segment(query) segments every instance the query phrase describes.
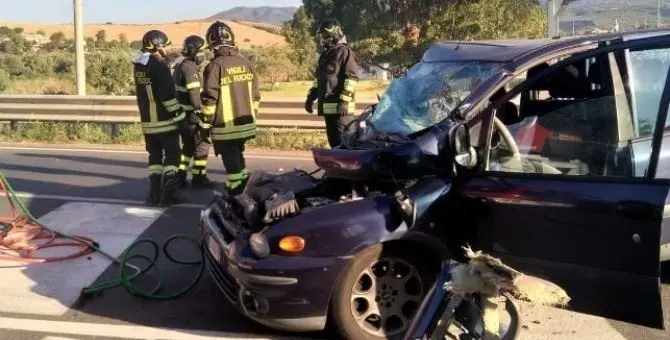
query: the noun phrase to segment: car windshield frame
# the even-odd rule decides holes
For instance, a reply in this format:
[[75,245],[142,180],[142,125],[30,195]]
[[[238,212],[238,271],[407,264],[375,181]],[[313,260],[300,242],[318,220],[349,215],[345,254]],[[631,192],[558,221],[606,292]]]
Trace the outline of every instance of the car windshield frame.
[[443,60],[429,62],[421,61],[410,68],[404,76],[393,80],[375,106],[374,110],[367,120],[377,133],[388,135],[410,136],[436,125],[448,118],[465,102],[470,98],[478,86],[485,83],[505,70],[506,63],[499,61],[461,60]]

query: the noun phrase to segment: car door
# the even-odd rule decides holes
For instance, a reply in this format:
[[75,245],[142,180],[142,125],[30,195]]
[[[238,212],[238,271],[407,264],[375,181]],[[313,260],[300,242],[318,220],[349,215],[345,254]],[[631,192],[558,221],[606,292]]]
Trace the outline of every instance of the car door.
[[[663,328],[663,315],[659,287],[659,256],[661,225],[668,206],[670,181],[656,177],[664,125],[667,117],[670,86],[667,77],[670,63],[656,63],[654,70],[662,74],[663,84],[652,86],[634,75],[635,63],[648,63],[652,61],[630,57],[651,50],[663,50],[662,56],[670,56],[667,39],[656,37],[604,45],[600,48],[559,62],[526,81],[490,108],[490,114],[496,114],[502,123],[500,128],[491,127],[482,169],[467,181],[463,194],[479,203],[479,226],[483,242],[481,246],[512,266],[530,274],[551,280],[564,288],[571,297],[570,308],[577,311],[656,328]],[[498,109],[507,107],[512,96],[537,89],[547,92],[543,99],[525,95],[516,113],[502,115]],[[634,144],[645,139],[651,141],[647,153],[636,153]],[[528,145],[528,136],[545,138],[534,147],[519,148],[518,145]],[[641,109],[632,105],[642,92],[647,105]],[[517,145],[517,152],[503,136],[501,130],[506,130]],[[638,128],[643,122],[647,128],[643,134]]]

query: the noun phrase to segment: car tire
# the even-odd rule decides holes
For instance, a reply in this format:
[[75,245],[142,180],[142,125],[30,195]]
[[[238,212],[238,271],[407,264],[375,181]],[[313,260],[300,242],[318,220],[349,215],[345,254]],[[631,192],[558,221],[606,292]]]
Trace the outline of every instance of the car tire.
[[[427,261],[415,248],[405,244],[383,245],[379,244],[367,248],[356,255],[353,261],[341,277],[340,284],[336,285],[331,299],[330,316],[332,324],[341,337],[345,339],[370,340],[393,339],[402,339],[425,295],[435,280],[439,267],[439,259],[436,259],[437,267],[433,268],[434,261]],[[373,279],[375,273],[384,273],[384,268],[391,268],[398,273],[397,278],[386,275],[380,275]],[[389,334],[374,328],[381,324],[380,320],[386,320]],[[400,291],[401,285],[405,288],[404,295]],[[377,300],[376,304],[370,300]]]

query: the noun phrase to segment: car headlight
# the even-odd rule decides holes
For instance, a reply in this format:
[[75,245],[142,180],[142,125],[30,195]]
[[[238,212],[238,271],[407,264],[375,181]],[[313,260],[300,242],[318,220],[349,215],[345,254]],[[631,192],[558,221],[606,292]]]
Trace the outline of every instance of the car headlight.
[[267,238],[260,231],[251,235],[249,242],[250,242],[250,247],[254,255],[259,258],[267,258],[270,254],[270,249]]

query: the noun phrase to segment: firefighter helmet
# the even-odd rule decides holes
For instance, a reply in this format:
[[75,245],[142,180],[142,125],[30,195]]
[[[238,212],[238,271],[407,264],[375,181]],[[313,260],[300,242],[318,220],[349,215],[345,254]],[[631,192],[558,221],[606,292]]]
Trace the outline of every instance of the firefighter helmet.
[[233,32],[231,28],[225,23],[220,21],[217,21],[208,28],[206,35],[206,39],[207,43],[211,48],[215,48],[224,45],[235,46],[235,40]]
[[172,44],[168,37],[164,32],[157,30],[151,30],[146,32],[142,39],[142,51],[153,52],[162,50],[168,46]]
[[206,48],[206,44],[204,39],[196,35],[191,35],[184,40],[182,54],[187,57],[193,57],[202,52]]
[[204,39],[196,35],[191,35],[184,40],[182,54],[185,57],[195,61],[200,64],[204,61],[205,57],[203,52],[207,46]]
[[344,33],[342,28],[339,22],[335,19],[324,19],[319,26],[317,31],[317,35],[319,36],[322,46],[334,45],[341,41],[344,37]]

